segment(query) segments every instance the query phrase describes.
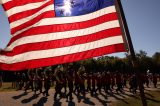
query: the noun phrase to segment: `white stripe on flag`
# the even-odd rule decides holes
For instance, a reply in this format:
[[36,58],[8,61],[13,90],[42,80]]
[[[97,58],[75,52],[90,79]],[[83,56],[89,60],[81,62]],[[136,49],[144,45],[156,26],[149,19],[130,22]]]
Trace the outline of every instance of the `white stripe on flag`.
[[98,48],[102,47],[116,44],[123,43],[122,35],[119,36],[111,37],[99,40],[92,42],[76,45],[71,46],[67,47],[53,49],[45,50],[34,51],[23,53],[18,55],[12,56],[11,57],[2,55],[0,57],[0,62],[2,63],[11,64],[25,61],[30,60],[45,58],[60,56],[76,53],[82,52]]
[[10,27],[13,28],[25,23],[33,19],[43,13],[48,11],[52,11],[50,10],[54,11],[54,9],[53,5],[48,5],[50,6],[47,6],[38,12],[30,16],[24,18],[10,23]]
[[1,5],[2,4],[6,3],[10,1],[13,1],[11,0],[0,0]]
[[12,15],[25,11],[34,9],[38,8],[44,4],[48,2],[48,0],[44,0],[44,2],[32,3],[20,6],[17,6],[10,9],[6,11],[6,13],[8,16],[9,17]]
[[[40,22],[37,26],[51,25],[54,24],[62,24],[73,23],[86,21],[94,19],[107,14],[112,13],[116,11],[114,6],[112,6],[112,7],[108,9],[108,8],[103,9],[89,14],[78,16],[68,17],[54,18],[50,18],[41,20],[41,24]],[[111,11],[106,11],[109,10]]]
[[115,6],[112,6],[104,9],[102,9],[100,10],[86,15],[71,17],[67,17],[55,18],[57,17],[51,18],[47,18],[43,19],[39,22],[37,22],[37,23],[33,25],[18,31],[12,35],[15,36],[33,27],[42,26],[49,25],[62,24],[73,23],[86,21],[91,20],[104,15],[107,14],[117,11],[115,10]]
[[55,40],[68,38],[81,36],[90,34],[105,30],[105,29],[109,29],[119,27],[119,23],[118,20],[113,20],[115,21],[111,21],[103,23],[99,25],[94,26],[89,28],[82,29],[69,31],[61,32],[49,33],[45,34],[33,35],[25,37],[23,37],[15,41],[9,46],[4,50],[6,51],[12,51],[14,47],[25,44],[29,43],[33,43],[46,41]]

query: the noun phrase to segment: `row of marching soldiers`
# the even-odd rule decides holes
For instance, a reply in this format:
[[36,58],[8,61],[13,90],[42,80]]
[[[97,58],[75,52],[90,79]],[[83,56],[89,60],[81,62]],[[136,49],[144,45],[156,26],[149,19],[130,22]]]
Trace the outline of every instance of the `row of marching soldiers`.
[[[87,73],[86,72],[85,67],[81,65],[79,68],[76,68],[72,65],[58,65],[53,71],[51,67],[43,69],[42,68],[30,70],[28,72],[27,78],[18,79],[19,89],[24,89],[26,93],[27,91],[27,90],[31,88],[35,93],[36,94],[38,90],[40,94],[41,93],[45,96],[49,96],[48,90],[49,92],[50,87],[54,85],[55,82],[55,88],[54,99],[61,98],[65,95],[66,99],[72,100],[73,98],[73,93],[77,95],[77,96],[81,95],[85,97],[86,92],[89,92],[92,96],[103,91],[107,94],[112,92],[115,91],[118,93],[123,93],[123,88],[128,86],[127,85],[127,81],[129,81],[129,90],[135,94],[138,87],[138,84],[137,79],[135,75],[135,74],[128,75],[126,74],[120,74],[119,72],[113,73],[107,72]],[[155,88],[157,83],[155,80],[158,77],[154,75],[152,78],[156,83],[155,84],[154,82]],[[144,78],[144,85],[147,81],[147,79],[146,74],[143,74]]]

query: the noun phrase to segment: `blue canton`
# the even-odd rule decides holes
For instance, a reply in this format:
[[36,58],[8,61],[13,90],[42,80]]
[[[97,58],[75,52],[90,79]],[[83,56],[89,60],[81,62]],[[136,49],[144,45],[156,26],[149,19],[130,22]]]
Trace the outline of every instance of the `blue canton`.
[[55,0],[55,8],[56,16],[60,17],[73,16],[77,16],[91,13],[103,8],[114,5],[114,0]]

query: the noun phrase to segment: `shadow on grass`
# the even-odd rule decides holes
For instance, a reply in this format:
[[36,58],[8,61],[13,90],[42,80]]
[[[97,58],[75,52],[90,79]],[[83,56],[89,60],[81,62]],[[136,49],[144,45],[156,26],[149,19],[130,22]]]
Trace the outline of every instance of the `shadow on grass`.
[[44,106],[44,102],[45,104],[47,102],[47,98],[46,97],[42,97],[36,104],[33,104],[33,106]]
[[[98,97],[98,94],[97,94],[92,97],[96,98],[99,102],[101,102],[103,106],[108,106],[107,103],[111,103],[111,101],[104,100]],[[100,93],[100,95],[101,95],[105,98],[107,98],[104,94]]]
[[61,106],[62,104],[60,101],[60,99],[56,99],[58,100],[54,100],[54,102],[53,106]]
[[[160,103],[160,97],[159,99],[160,91],[153,91],[155,92],[145,93],[147,97],[145,98],[148,100],[156,103]],[[153,95],[154,95],[154,96],[153,97]],[[157,101],[157,99],[158,99],[158,100]]]
[[79,95],[75,93],[74,94],[77,98],[79,104],[83,98],[84,100],[84,96]]
[[146,100],[149,100],[153,102],[160,103],[160,100],[158,100],[150,98],[147,97]]
[[124,95],[129,96],[127,97],[131,97],[138,100],[141,99],[136,95],[124,93]]
[[22,97],[27,95],[29,93],[23,92],[22,94],[15,96],[11,97],[14,99],[18,99]]
[[[121,98],[120,98],[113,93],[109,93],[107,94],[115,98],[116,99],[121,101],[125,103],[125,104],[129,104],[127,101]],[[121,96],[120,94],[119,96]]]
[[93,103],[89,98],[84,98],[83,102],[86,104],[91,105],[95,105],[94,101]]
[[68,106],[75,106],[75,103],[73,101],[69,101],[68,104]]
[[108,99],[107,95],[106,95],[101,92],[100,91],[100,95],[101,95],[106,99]]
[[154,96],[148,93],[145,93],[146,96],[150,96],[150,97],[154,98]]
[[37,98],[38,98],[38,94],[36,94],[31,97],[27,99],[25,99],[21,101],[23,104],[28,103]]
[[118,95],[122,97],[123,99],[127,98],[124,96],[124,93],[122,94],[119,93]]

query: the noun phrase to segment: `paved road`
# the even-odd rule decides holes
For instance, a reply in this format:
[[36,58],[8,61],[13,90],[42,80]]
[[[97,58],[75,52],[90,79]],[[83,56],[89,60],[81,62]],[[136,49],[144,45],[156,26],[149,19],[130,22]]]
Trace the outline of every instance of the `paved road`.
[[95,95],[91,97],[89,93],[87,95],[86,93],[86,98],[83,98],[83,96],[78,97],[75,95],[74,94],[74,98],[72,102],[68,102],[67,103],[66,98],[63,98],[58,101],[54,101],[53,96],[55,91],[53,90],[55,89],[51,89],[49,92],[50,96],[46,98],[42,94],[36,95],[34,95],[34,93],[30,91],[29,90],[27,94],[22,91],[5,92],[1,92],[0,95],[0,106],[14,106],[12,105],[19,106],[94,106],[92,105],[101,106],[110,106],[112,102],[116,101],[116,99],[122,100],[127,97],[126,96],[125,94],[121,95],[118,95],[113,93],[113,95],[106,95],[103,91],[101,94]]
[[[0,92],[0,106],[111,106],[113,102],[116,102],[118,100],[122,100],[120,101],[127,102],[124,100],[130,96],[133,97],[133,96],[129,91],[128,93],[128,89],[125,89],[125,93],[121,94],[119,94],[115,93],[115,91],[111,94],[107,94],[107,95],[103,92],[100,94],[92,96],[90,96],[89,92],[87,95],[86,93],[86,98],[80,97],[77,98],[76,94],[75,96],[74,94],[74,98],[72,102],[71,101],[69,102],[66,101],[66,98],[63,98],[58,101],[54,101],[53,96],[55,91],[53,90],[55,89],[51,89],[49,92],[50,96],[46,98],[42,94],[36,95],[34,95],[34,93],[30,91],[27,92],[29,93],[24,93],[24,91],[20,91],[4,92]],[[155,89],[148,89],[151,90],[157,90]]]

